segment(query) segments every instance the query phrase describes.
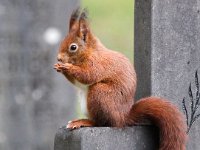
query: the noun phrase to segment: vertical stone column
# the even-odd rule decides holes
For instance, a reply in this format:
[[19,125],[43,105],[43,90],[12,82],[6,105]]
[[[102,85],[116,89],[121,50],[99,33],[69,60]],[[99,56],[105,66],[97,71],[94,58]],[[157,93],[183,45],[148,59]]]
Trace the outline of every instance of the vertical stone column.
[[[149,1],[143,0],[136,0],[135,3],[135,66],[138,78],[138,86],[136,99],[146,96],[153,95],[167,98],[168,99],[182,110],[182,101],[185,96],[185,104],[189,117],[188,119],[191,120],[190,102],[191,92],[195,103],[197,89],[194,82],[195,80],[195,71],[200,68],[200,4],[198,0],[164,0],[166,1],[154,0]],[[194,123],[189,133],[190,138],[188,144],[188,149],[196,150],[200,149],[199,141],[200,135],[200,123],[197,119]],[[191,91],[189,87],[191,81]],[[199,77],[200,75],[200,69],[199,71]]]
[[[67,82],[65,78],[54,71],[53,66],[56,60],[56,55],[59,43],[62,37],[65,36],[67,29],[67,22],[72,11],[74,9],[78,6],[78,0],[69,0],[71,1],[61,0],[57,1],[51,0],[1,0],[0,5],[0,60],[0,149],[11,150],[52,150],[54,137],[56,131],[59,126],[72,118],[74,113],[70,113],[74,110],[74,97],[71,96],[72,90],[67,84]],[[66,25],[62,23],[66,21]]]

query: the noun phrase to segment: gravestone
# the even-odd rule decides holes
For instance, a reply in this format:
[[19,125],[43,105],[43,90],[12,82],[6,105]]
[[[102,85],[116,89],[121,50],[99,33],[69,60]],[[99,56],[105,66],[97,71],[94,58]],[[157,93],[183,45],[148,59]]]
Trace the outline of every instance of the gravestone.
[[60,39],[65,36],[68,26],[67,22],[72,11],[74,9],[78,6],[78,0],[70,0],[72,1],[60,0],[56,1],[52,0],[1,0],[0,3],[0,58],[0,150],[52,150],[54,137],[56,130],[61,124],[65,124],[67,120],[74,118],[74,114],[75,106],[75,102],[74,93],[64,77],[53,70],[53,65],[56,61],[56,56]]
[[[192,114],[190,103],[193,103],[194,107],[196,102],[197,80],[195,81],[195,71],[200,68],[200,25],[199,21],[200,17],[200,4],[198,0],[163,0],[165,1],[157,0],[135,0],[135,44],[134,42],[135,49],[135,65],[138,78],[138,86],[136,99],[147,96],[152,95],[158,96],[166,98],[178,106],[182,111],[182,107],[187,110],[189,123],[191,120],[191,112]],[[189,139],[187,149],[190,150],[199,150],[200,146],[199,142],[200,136],[200,123],[197,118],[196,120],[191,128],[189,133]],[[200,112],[197,108],[196,115]],[[191,81],[191,89],[189,87]],[[184,103],[184,108],[182,103],[182,102]],[[198,73],[197,71],[196,80]],[[199,74],[200,76],[200,69]],[[197,98],[198,100],[198,93]]]

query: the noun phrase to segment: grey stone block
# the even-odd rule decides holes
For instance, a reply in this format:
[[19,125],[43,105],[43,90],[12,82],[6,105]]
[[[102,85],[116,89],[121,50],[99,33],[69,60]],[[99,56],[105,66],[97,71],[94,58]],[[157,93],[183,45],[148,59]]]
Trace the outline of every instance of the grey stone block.
[[158,135],[157,128],[153,126],[136,126],[132,127],[128,127],[121,129],[116,128],[104,127],[83,128],[71,131],[70,131],[64,127],[60,128],[57,133],[55,137],[54,148],[54,150],[153,150],[158,149],[159,140]]

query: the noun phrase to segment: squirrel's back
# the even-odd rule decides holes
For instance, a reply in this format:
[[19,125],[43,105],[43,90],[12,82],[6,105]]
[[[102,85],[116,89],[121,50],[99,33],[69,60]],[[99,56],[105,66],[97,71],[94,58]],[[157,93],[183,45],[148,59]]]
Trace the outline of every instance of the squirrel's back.
[[[129,86],[136,88],[136,84],[137,80],[135,71],[133,65],[127,57],[120,53],[112,50],[110,50],[103,46],[103,45],[96,37],[97,41],[97,50],[92,53],[95,53],[91,55],[95,61],[100,65],[105,68],[108,73],[108,76],[104,78],[109,78],[120,81],[122,84],[126,84],[126,87]],[[132,85],[129,85],[130,84]]]

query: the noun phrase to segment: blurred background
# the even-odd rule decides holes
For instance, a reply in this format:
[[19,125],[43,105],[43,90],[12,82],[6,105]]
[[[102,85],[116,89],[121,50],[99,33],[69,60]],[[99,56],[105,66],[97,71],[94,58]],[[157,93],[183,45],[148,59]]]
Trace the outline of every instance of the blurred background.
[[68,120],[76,118],[81,115],[78,104],[76,93],[73,86],[60,74],[53,70],[53,65],[56,61],[56,56],[60,40],[66,35],[68,28],[68,23],[71,12],[80,5],[87,7],[90,13],[91,27],[94,32],[108,48],[120,51],[126,55],[133,61],[133,0],[118,0],[117,2],[113,0],[103,0],[99,1],[89,0],[84,0],[80,1],[76,0],[0,0],[0,150],[53,150],[53,146],[54,136],[58,128],[66,124]]

